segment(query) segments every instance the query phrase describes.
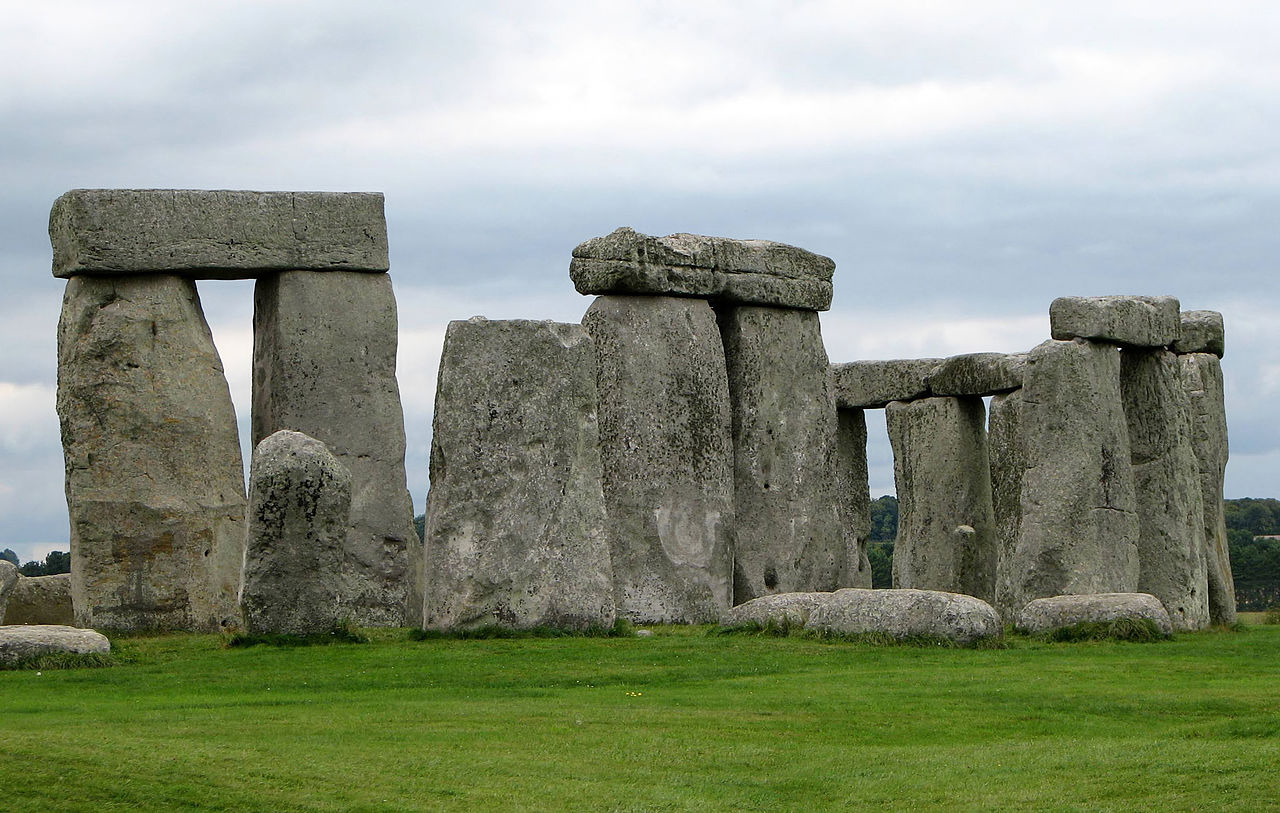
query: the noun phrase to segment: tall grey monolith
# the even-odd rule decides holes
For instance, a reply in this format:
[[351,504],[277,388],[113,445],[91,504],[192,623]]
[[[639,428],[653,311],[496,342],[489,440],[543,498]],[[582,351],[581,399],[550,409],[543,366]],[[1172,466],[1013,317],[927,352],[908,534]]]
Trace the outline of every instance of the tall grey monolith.
[[1190,406],[1177,357],[1168,350],[1127,349],[1122,353],[1121,384],[1128,427],[1139,529],[1138,544],[1139,570],[1138,591],[1154,595],[1163,603],[1176,630],[1201,629],[1209,624],[1208,590],[1205,560],[1205,531],[1198,462],[1193,448]]
[[1224,515],[1223,490],[1224,474],[1229,455],[1222,369],[1218,356],[1210,353],[1190,353],[1179,357],[1185,390],[1188,394],[1192,416],[1192,446],[1196,454],[1206,542],[1206,568],[1210,619],[1213,624],[1231,625],[1237,621],[1236,600]]
[[1077,339],[1070,341],[1049,340],[1031,351],[1025,373],[1020,433],[1026,468],[1023,476],[1019,538],[1008,568],[1011,578],[1009,606],[1022,606],[1032,599],[1057,595],[1136,591],[1138,579],[1138,528],[1131,458],[1120,387],[1120,350],[1116,346]]
[[419,623],[420,594],[412,595],[421,548],[413,523],[413,508],[406,486],[403,416],[395,370],[398,338],[396,304],[388,274],[338,271],[286,271],[259,277],[255,291],[252,435],[255,443],[282,428],[302,432],[324,443],[352,475],[352,506],[343,569],[343,605],[351,610],[350,621],[363,626],[394,626]]
[[735,477],[734,605],[768,594],[835,590],[845,566],[846,546],[837,457],[837,414],[817,312],[758,306],[724,306],[718,312],[727,366],[729,392],[732,406]]
[[237,605],[245,538],[245,491],[236,420],[223,370],[193,282],[169,273],[132,276],[74,276],[67,283],[59,329],[58,409],[65,457],[75,615],[78,626],[132,630],[152,629],[215,630],[238,621]]
[[995,531],[983,401],[977,397],[930,397],[911,402],[891,402],[886,409],[886,420],[894,457],[895,482],[900,509],[898,531],[894,549],[893,587],[962,593],[989,601],[993,597],[996,574]]
[[837,414],[837,453],[839,500],[843,513],[845,545],[844,568],[839,579],[839,587],[869,588],[873,585],[867,546],[871,531],[871,500],[869,486],[867,451],[867,429],[864,409],[838,409]]
[[328,632],[351,616],[341,577],[351,503],[351,474],[321,442],[296,431],[280,430],[263,439],[254,450],[251,464],[247,545],[241,606],[248,631],[257,634],[271,633],[305,635]]
[[480,318],[451,322],[446,333],[436,394],[431,455],[431,482],[426,517],[424,627],[448,629],[494,625],[519,628],[543,626],[580,629],[613,625],[615,613],[609,545],[606,534],[598,426],[597,367],[592,339],[581,325],[539,321],[488,321]]
[[1021,492],[1026,463],[1020,435],[1023,403],[1022,390],[1018,390],[994,396],[990,403],[988,423],[988,448],[991,471],[993,512],[995,523],[996,573],[994,606],[1004,619],[1012,620],[1021,608],[1014,593],[1015,574],[1011,570],[1021,525]]
[[600,296],[589,308],[582,321],[595,342],[599,367],[600,431],[607,522],[619,615],[634,623],[715,621],[731,604],[734,525],[733,453],[729,399],[723,347],[713,311],[705,300],[659,296]]

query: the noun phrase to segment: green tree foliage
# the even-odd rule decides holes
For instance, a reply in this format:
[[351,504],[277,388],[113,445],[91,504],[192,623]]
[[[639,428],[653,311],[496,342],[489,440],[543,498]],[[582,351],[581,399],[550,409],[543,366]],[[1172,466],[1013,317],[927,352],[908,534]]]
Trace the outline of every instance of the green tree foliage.
[[23,576],[38,576],[55,575],[70,572],[70,557],[69,553],[58,551],[52,551],[46,555],[44,562],[28,561],[18,569]]
[[869,542],[867,550],[872,572],[872,587],[876,589],[892,588],[892,561],[894,545],[893,541],[886,542]]
[[898,522],[899,506],[897,498],[887,494],[871,502],[871,531],[869,540],[873,542],[892,542],[896,537]]
[[1272,499],[1244,498],[1224,501],[1224,513],[1228,534],[1229,548],[1238,609],[1245,611],[1260,611],[1280,602],[1280,540],[1256,538],[1271,535],[1280,535],[1280,500]]
[[20,566],[21,563],[17,554],[10,549],[7,548],[0,552],[0,560],[5,560],[10,562],[16,566]]
[[1247,531],[1253,535],[1280,535],[1280,500],[1274,499],[1241,498],[1225,501],[1224,508],[1225,521],[1228,529]]
[[414,525],[420,541],[425,541],[425,513],[414,517]]

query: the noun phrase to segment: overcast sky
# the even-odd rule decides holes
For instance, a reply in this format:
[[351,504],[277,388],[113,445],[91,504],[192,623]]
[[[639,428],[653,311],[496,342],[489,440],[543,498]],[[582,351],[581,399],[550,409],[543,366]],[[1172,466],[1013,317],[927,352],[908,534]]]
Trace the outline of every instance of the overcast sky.
[[[409,444],[408,475],[416,512],[423,510],[436,369],[446,323],[471,316],[578,320],[588,304],[566,276],[572,247],[624,224],[650,234],[685,232],[787,241],[836,260],[834,307],[821,318],[832,361],[1026,350],[1048,337],[1048,305],[1057,295],[1175,294],[1186,309],[1220,309],[1228,330],[1225,366],[1232,451],[1226,496],[1280,496],[1280,287],[1275,280],[1280,189],[1280,4],[1261,2],[704,2],[609,3],[588,11],[581,2],[43,2],[7,5],[0,34],[0,268],[6,288],[0,306],[0,541],[28,560],[68,546],[63,469],[55,411],[56,329],[63,283],[51,277],[46,216],[57,195],[76,187],[384,191],[401,333],[399,372]],[[224,361],[243,427],[248,421],[252,283],[206,282],[200,291]],[[892,468],[881,419],[871,421],[872,494],[893,493]]]

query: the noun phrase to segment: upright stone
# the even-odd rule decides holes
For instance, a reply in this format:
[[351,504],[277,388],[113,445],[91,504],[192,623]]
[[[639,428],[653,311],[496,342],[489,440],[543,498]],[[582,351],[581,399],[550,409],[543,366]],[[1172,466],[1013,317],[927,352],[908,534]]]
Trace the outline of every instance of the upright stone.
[[723,347],[713,311],[705,300],[654,296],[634,297],[602,296],[591,305],[582,321],[595,343],[599,362],[600,429],[605,499],[618,614],[634,623],[713,622],[731,605],[734,524],[733,455],[729,398]]
[[996,574],[996,543],[983,402],[976,397],[938,397],[909,402],[892,402],[886,409],[886,420],[894,457],[895,481],[900,510],[893,560],[893,587],[962,593],[988,601],[993,597]]
[[996,544],[996,574],[994,607],[1005,620],[1012,620],[1021,608],[1016,599],[1014,587],[1018,575],[1012,572],[1021,524],[1021,494],[1023,477],[1027,466],[1020,435],[1023,404],[1021,389],[995,396],[991,400],[988,424],[988,445],[992,483],[992,496]]
[[18,570],[12,563],[6,560],[0,560],[0,623],[2,623],[5,616],[7,603],[14,591],[16,585],[20,578]]
[[352,502],[344,565],[343,605],[351,610],[351,621],[362,626],[396,626],[416,623],[421,594],[412,595],[411,562],[420,562],[421,545],[413,525],[413,507],[406,486],[403,416],[395,370],[398,338],[396,304],[389,275],[336,271],[321,273],[289,271],[260,278],[255,293],[252,433],[255,443],[282,428],[302,432],[324,443],[352,475]]
[[1206,570],[1210,619],[1213,624],[1231,625],[1236,622],[1236,599],[1224,516],[1223,487],[1225,469],[1228,459],[1228,441],[1222,370],[1218,356],[1206,353],[1195,353],[1179,356],[1184,387],[1188,395],[1192,417],[1192,446],[1196,455],[1206,543]]
[[224,373],[192,281],[172,275],[157,274],[131,277],[73,277],[67,285],[59,328],[58,408],[66,466],[66,488],[70,518],[72,590],[77,626],[128,630],[157,629],[214,630],[235,622],[245,539],[244,478],[235,416]]
[[1021,524],[1017,546],[1009,564],[1011,587],[1008,606],[1020,607],[1036,598],[1059,595],[1136,591],[1139,573],[1137,546],[1138,528],[1131,458],[1120,387],[1120,350],[1114,346],[1083,341],[1050,341],[1031,350],[1022,393],[1022,448],[1026,464],[1021,493]]
[[73,626],[75,622],[71,591],[70,573],[64,573],[47,576],[31,577],[19,577],[0,616],[0,623],[7,625],[60,625]]
[[519,628],[542,626],[572,628],[609,627],[615,619],[612,573],[602,490],[595,350],[583,326],[534,321],[489,321],[478,318],[450,323],[445,338],[436,394],[426,526],[424,627],[445,629],[495,625]]
[[1138,543],[1139,570],[1138,591],[1155,595],[1164,605],[1176,630],[1201,629],[1209,624],[1208,591],[1205,558],[1205,532],[1198,462],[1193,448],[1190,407],[1177,357],[1169,350],[1130,350],[1122,352],[1122,389],[1132,459],[1139,530]]
[[842,509],[845,541],[844,568],[839,579],[839,587],[871,588],[872,576],[867,547],[871,531],[871,500],[869,486],[867,451],[867,433],[865,411],[858,409],[839,409],[837,413],[837,453],[839,500]]
[[242,607],[249,632],[303,635],[323,633],[349,618],[341,577],[351,500],[352,476],[323,443],[296,431],[280,430],[261,441],[255,449],[251,464],[248,533]]

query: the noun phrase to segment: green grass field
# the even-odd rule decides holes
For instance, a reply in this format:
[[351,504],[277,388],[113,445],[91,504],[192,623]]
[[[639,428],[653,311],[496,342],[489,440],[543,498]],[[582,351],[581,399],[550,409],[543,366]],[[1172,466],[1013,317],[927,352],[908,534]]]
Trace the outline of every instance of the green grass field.
[[371,643],[291,648],[224,649],[217,637],[177,635],[116,640],[118,666],[94,669],[0,672],[0,809],[9,810],[702,810],[818,810],[858,808],[977,810],[1280,810],[1280,626],[1253,626],[1242,632],[1204,632],[1161,643],[1046,644],[1019,638],[999,651],[894,647],[740,635],[710,637],[703,628],[662,628],[651,638],[410,641],[405,631],[373,631]]

